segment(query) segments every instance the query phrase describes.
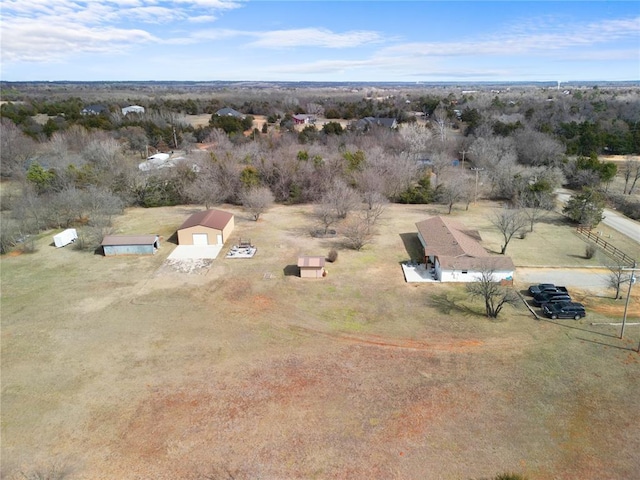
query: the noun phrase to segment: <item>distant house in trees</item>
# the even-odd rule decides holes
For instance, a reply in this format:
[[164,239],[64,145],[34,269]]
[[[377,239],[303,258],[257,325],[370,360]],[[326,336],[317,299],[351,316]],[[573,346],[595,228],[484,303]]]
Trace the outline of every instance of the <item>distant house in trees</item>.
[[99,115],[99,114],[108,112],[108,108],[106,106],[97,104],[95,105],[90,105],[83,108],[80,113],[83,115]]
[[477,282],[481,272],[488,268],[492,270],[496,281],[508,281],[513,279],[515,267],[510,257],[502,255],[490,255],[480,243],[481,238],[478,231],[468,229],[463,225],[449,218],[438,216],[433,216],[416,224],[419,239],[424,249],[424,261],[428,269],[433,269],[435,279],[444,282]]
[[374,127],[382,127],[392,129],[396,129],[398,126],[397,120],[394,118],[370,117],[366,117],[361,119],[356,122],[355,127],[358,130],[367,131]]
[[292,117],[295,124],[298,125],[312,124],[315,123],[316,119],[313,115],[303,114],[297,114]]
[[214,113],[218,116],[229,116],[237,118],[242,119],[246,116],[245,115],[229,107],[225,107],[215,112],[217,113]]
[[145,112],[145,108],[141,106],[135,105],[134,105],[122,108],[122,113],[123,115],[127,115],[129,113],[143,114]]

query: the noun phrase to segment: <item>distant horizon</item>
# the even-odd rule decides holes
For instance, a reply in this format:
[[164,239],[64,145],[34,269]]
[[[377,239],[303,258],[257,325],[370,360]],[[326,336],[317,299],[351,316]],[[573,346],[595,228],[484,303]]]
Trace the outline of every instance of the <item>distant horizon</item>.
[[318,0],[270,1],[234,0],[47,0],[5,0],[0,13],[1,79],[7,82],[93,82],[139,81],[208,82],[330,82],[419,83],[590,82],[630,82],[640,80],[640,9],[637,2],[513,1],[344,1],[326,2]]
[[[129,79],[119,80],[71,80],[67,79],[55,80],[6,80],[0,79],[0,83],[7,84],[104,84],[114,83],[127,84],[206,84],[210,83],[231,84],[308,84],[331,85],[398,85],[409,86],[432,85],[460,86],[523,85],[548,85],[554,87],[558,85],[557,81],[550,80],[512,81],[499,80],[485,81],[412,81],[331,81],[301,80],[297,81],[281,80],[141,80],[133,80]],[[640,80],[570,80],[560,82],[558,86],[582,84],[587,85],[612,84],[630,84],[640,86]]]

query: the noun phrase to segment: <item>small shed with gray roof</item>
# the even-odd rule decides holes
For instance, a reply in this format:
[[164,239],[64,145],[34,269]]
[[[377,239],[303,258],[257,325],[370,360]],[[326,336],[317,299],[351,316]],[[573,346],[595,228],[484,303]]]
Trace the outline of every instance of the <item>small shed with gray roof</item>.
[[105,256],[126,255],[151,255],[156,252],[160,245],[159,235],[150,234],[152,235],[106,235],[101,244]]
[[479,232],[468,228],[452,219],[439,216],[435,216],[417,223],[418,237],[424,249],[424,260],[428,270],[433,268],[436,280],[443,282],[477,282],[482,271],[490,268],[496,281],[508,281],[513,280],[515,267],[510,257],[503,255],[490,255],[480,243],[481,239]]
[[183,245],[208,246],[209,245],[223,245],[228,239],[234,228],[234,215],[225,211],[215,209],[211,209],[192,214],[177,230],[178,244]]

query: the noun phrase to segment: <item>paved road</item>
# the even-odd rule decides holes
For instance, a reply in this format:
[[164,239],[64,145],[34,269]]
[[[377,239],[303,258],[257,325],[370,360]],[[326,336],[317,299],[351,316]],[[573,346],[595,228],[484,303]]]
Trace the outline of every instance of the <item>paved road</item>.
[[[605,209],[602,223],[614,229],[639,243],[640,243],[640,223],[630,219],[611,209]],[[574,192],[566,189],[558,189],[556,191],[558,200],[564,205]]]

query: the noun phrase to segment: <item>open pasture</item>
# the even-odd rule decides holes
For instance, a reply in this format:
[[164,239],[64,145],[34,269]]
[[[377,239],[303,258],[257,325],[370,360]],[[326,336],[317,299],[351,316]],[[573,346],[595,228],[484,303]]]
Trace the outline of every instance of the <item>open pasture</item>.
[[[254,223],[239,208],[223,206],[237,215],[233,239],[249,239],[259,250],[251,260],[225,260],[222,255],[207,268],[188,275],[162,266],[174,246],[173,232],[196,207],[131,209],[115,221],[118,233],[159,233],[164,240],[155,256],[109,258],[50,245],[53,233],[40,236],[36,253],[2,258],[2,477],[11,479],[59,470],[65,479],[203,479],[207,478],[266,479],[412,479],[416,478],[467,479],[489,477],[505,471],[521,472],[531,479],[633,479],[640,469],[637,399],[640,393],[639,327],[629,325],[625,340],[617,339],[617,327],[590,325],[595,321],[619,321],[624,304],[576,289],[575,294],[591,302],[589,316],[579,322],[535,320],[524,306],[506,309],[497,322],[482,317],[483,305],[469,298],[462,285],[405,284],[399,263],[416,255],[415,222],[445,210],[437,206],[391,205],[382,219],[373,244],[358,252],[342,249],[340,239],[314,239],[308,234],[314,227],[310,206],[276,206]],[[611,261],[599,252],[591,261],[583,258],[585,244],[558,215],[552,215],[524,239],[514,239],[507,250],[517,265],[598,267]],[[479,229],[488,250],[499,251],[500,238],[486,217],[494,205],[482,202],[452,213],[471,228]],[[332,247],[339,250],[337,262],[327,264],[328,276],[317,280],[297,278],[295,266],[298,254],[325,255]],[[622,249],[640,259],[640,247],[630,240],[614,238]],[[636,320],[640,315],[640,298],[636,293],[629,308]]]

